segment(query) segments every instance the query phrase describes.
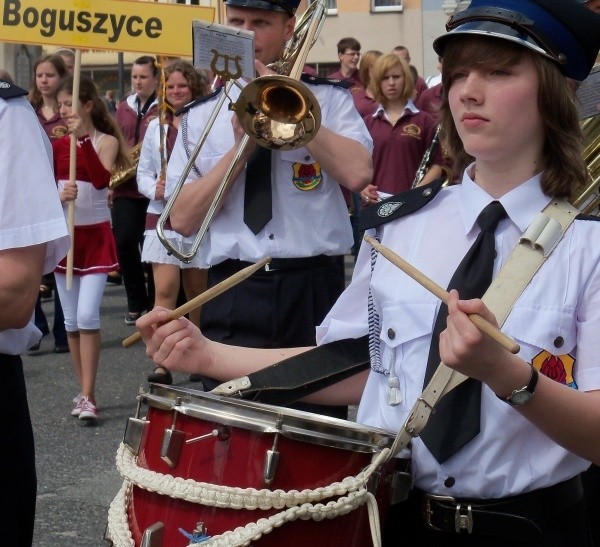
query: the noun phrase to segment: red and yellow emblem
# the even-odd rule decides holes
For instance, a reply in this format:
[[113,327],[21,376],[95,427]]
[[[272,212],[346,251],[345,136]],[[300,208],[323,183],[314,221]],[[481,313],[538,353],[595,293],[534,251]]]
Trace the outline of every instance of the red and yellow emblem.
[[576,389],[578,388],[573,376],[573,370],[575,359],[568,354],[558,356],[550,354],[549,352],[544,350],[534,357],[532,364],[540,373],[560,383]]
[[316,162],[311,164],[295,163],[293,165],[293,183],[298,190],[307,191],[315,189],[322,181],[322,173],[319,163]]

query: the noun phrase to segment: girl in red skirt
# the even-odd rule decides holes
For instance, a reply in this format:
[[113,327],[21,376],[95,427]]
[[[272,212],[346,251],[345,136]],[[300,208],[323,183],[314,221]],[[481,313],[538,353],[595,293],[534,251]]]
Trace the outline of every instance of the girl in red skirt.
[[60,198],[66,213],[70,201],[75,201],[75,224],[73,248],[73,276],[71,288],[66,288],[66,258],[61,262],[55,271],[56,282],[63,305],[70,354],[81,391],[73,401],[75,406],[70,414],[83,420],[96,421],[98,416],[95,395],[95,385],[100,353],[100,306],[107,274],[118,267],[115,243],[111,229],[107,195],[112,169],[126,167],[129,161],[122,137],[92,81],[87,78],[81,77],[77,114],[73,112],[72,77],[62,81],[57,92],[57,99],[61,116],[65,121],[70,132],[77,137],[76,158],[76,182],[69,181],[70,150],[70,134],[53,142],[54,169]]

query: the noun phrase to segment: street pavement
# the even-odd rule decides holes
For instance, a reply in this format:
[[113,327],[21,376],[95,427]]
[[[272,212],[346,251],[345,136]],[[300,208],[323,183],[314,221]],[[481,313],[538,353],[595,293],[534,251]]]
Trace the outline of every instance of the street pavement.
[[[43,338],[40,352],[34,356],[23,356],[29,403],[35,437],[38,480],[37,511],[33,546],[39,547],[92,547],[109,545],[103,540],[109,504],[119,490],[122,481],[115,465],[115,455],[122,438],[127,418],[135,413],[137,392],[140,386],[147,387],[146,376],[153,368],[141,342],[127,349],[122,347],[121,341],[134,332],[135,327],[125,325],[126,304],[124,287],[107,284],[101,305],[102,327],[102,343],[96,393],[100,420],[96,426],[89,426],[70,415],[73,397],[78,394],[78,386],[68,354],[53,354],[54,341],[51,334]],[[52,326],[53,301],[43,302],[43,308]],[[191,385],[183,375],[175,374],[175,384]]]
[[[72,400],[78,393],[78,385],[68,354],[53,354],[54,342],[51,334],[42,339],[40,351],[34,356],[23,355],[29,403],[35,438],[38,481],[37,511],[33,546],[38,547],[86,547],[107,546],[104,537],[109,505],[123,483],[115,464],[116,451],[122,439],[127,418],[135,414],[137,396],[140,387],[147,388],[146,375],[153,370],[152,362],[146,357],[144,344],[140,342],[126,349],[122,347],[122,341],[135,331],[135,327],[125,325],[126,303],[124,287],[107,283],[101,306],[101,324],[102,342],[96,392],[99,415],[98,425],[91,426],[70,415],[73,405]],[[174,385],[198,388],[198,384],[190,383],[186,375],[174,373]],[[53,321],[53,301],[41,303],[51,326]],[[353,264],[351,257],[346,257],[347,282],[350,277]],[[355,408],[351,408],[351,417],[355,416]]]

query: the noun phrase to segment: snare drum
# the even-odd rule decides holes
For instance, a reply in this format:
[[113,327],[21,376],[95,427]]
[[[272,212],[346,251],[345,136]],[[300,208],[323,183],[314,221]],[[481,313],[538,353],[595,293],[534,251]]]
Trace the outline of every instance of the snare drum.
[[[368,466],[381,450],[392,445],[394,436],[382,430],[364,427],[355,423],[295,410],[228,398],[184,388],[150,385],[150,393],[141,393],[137,399],[148,408],[145,418],[131,418],[124,440],[138,469],[151,471],[152,480],[163,477],[174,486],[173,494],[154,487],[130,486],[125,499],[128,525],[135,545],[174,547],[185,546],[232,530],[302,505],[288,500],[309,490],[310,505],[336,502],[340,496],[327,490],[325,499],[314,499],[315,493],[355,476]],[[335,518],[303,516],[296,520],[284,522],[250,544],[262,547],[327,546],[364,547],[372,544],[367,505],[361,503]],[[375,492],[381,520],[385,518],[392,488],[394,463],[383,465],[371,478],[369,490]],[[200,503],[181,498],[181,486],[195,485],[202,492]],[[281,500],[273,502],[274,494],[281,494]],[[236,492],[233,505],[229,493]],[[268,500],[259,501],[264,493]]]

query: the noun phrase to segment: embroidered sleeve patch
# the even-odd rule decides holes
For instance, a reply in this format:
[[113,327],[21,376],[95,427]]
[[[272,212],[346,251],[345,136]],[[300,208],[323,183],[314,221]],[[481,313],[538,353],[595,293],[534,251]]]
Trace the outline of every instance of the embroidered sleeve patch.
[[550,378],[559,383],[564,384],[577,390],[577,385],[573,376],[573,370],[575,359],[568,354],[558,356],[550,354],[548,351],[544,350],[534,357],[532,364],[540,373]]

